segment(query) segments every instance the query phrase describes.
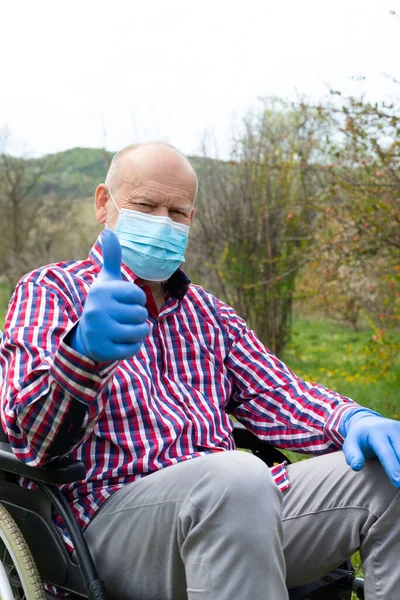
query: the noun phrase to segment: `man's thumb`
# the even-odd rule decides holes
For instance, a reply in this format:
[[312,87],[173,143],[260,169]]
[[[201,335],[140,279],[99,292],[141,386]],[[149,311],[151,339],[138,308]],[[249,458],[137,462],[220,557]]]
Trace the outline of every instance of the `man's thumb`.
[[103,266],[102,273],[110,279],[116,279],[121,280],[121,247],[117,236],[111,229],[105,229],[102,234],[101,241],[102,241],[103,261]]

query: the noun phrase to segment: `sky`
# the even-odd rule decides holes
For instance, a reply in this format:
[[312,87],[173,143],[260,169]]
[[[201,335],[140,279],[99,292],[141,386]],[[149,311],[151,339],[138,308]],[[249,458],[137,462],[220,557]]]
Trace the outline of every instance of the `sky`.
[[257,106],[257,97],[276,96],[291,100],[303,95],[313,101],[323,100],[331,86],[347,94],[365,94],[370,100],[383,101],[400,95],[400,87],[393,84],[389,76],[400,79],[400,0],[338,0],[327,2],[319,0],[196,0],[67,0],[3,0],[1,4],[0,69],[0,128],[8,133],[8,150],[16,154],[38,156],[75,147],[105,147],[112,151],[139,141],[162,140],[173,144],[186,154],[200,154],[204,138],[208,140],[208,152],[220,158],[228,158],[233,128],[250,108]]

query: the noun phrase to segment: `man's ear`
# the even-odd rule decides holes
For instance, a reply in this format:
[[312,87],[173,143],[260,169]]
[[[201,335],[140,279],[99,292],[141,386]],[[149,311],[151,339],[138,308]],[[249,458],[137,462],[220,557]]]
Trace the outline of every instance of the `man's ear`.
[[195,213],[195,209],[193,208],[190,214],[190,222],[191,222],[193,218]]
[[95,194],[95,208],[96,220],[101,224],[105,224],[107,217],[107,203],[109,199],[108,194],[108,187],[103,183],[97,186]]

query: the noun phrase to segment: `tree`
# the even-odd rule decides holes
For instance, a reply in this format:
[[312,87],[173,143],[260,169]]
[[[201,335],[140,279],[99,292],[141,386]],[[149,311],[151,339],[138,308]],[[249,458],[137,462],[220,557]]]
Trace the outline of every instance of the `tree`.
[[372,346],[368,348],[369,361],[376,368],[387,370],[400,351],[397,332],[400,322],[400,107],[394,104],[374,104],[359,98],[343,98],[336,92],[342,102],[330,103],[318,108],[331,129],[329,134],[324,140],[325,162],[320,166],[326,178],[325,187],[318,206],[318,228],[315,235],[315,244],[319,250],[302,274],[298,291],[305,301],[308,308],[324,308],[327,315],[349,322],[354,328],[358,328],[360,315],[374,330],[371,338]]
[[82,206],[67,196],[61,197],[48,186],[44,194],[41,189],[41,185],[46,175],[57,167],[57,162],[51,157],[45,159],[35,160],[24,157],[14,157],[7,153],[8,136],[4,132],[0,137],[0,277],[6,278],[10,292],[21,276],[25,273],[41,265],[63,259],[78,258],[79,255],[86,255],[89,244],[88,227],[82,217]]
[[[399,313],[400,274],[398,270],[400,259],[400,111],[394,104],[373,104],[357,98],[345,98],[341,107],[329,105],[325,109],[337,133],[326,141],[326,152],[331,162],[326,166],[327,178],[326,196],[321,214],[325,214],[325,219],[321,220],[320,241],[323,248],[325,281],[337,282],[342,278],[342,288],[347,285],[348,292],[353,286],[353,293],[348,294],[361,309],[366,310],[376,322],[383,312],[396,321]],[[351,286],[355,279],[362,283],[356,299],[356,285]],[[342,277],[345,270],[349,276]]]
[[289,335],[296,278],[300,266],[305,262],[313,236],[313,227],[316,214],[314,207],[319,188],[319,172],[313,165],[318,152],[319,121],[315,111],[305,108],[295,110],[276,100],[263,100],[260,109],[246,116],[240,134],[233,140],[232,159],[228,164],[205,158],[202,167],[199,190],[199,209],[195,220],[191,250],[192,256],[201,256],[206,262],[194,261],[193,268],[204,281],[238,311],[257,332],[260,338],[274,353],[281,355]]

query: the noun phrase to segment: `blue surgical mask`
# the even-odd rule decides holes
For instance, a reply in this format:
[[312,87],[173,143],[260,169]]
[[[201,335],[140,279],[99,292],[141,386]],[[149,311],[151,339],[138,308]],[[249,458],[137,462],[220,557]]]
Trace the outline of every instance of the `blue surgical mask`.
[[114,232],[120,240],[123,261],[138,277],[150,281],[167,281],[184,260],[184,255],[188,240],[189,226],[175,222],[168,217],[150,215],[136,211],[118,208],[110,191],[111,198],[120,213]]

